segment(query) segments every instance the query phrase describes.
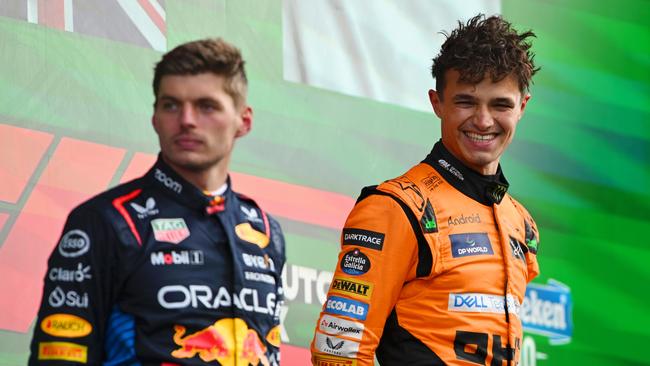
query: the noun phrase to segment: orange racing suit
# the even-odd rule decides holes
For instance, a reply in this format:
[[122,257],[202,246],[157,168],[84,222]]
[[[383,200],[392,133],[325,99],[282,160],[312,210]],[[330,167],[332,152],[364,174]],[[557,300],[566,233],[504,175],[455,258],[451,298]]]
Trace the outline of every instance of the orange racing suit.
[[403,175],[377,186],[364,188],[343,229],[337,268],[318,322],[311,348],[313,365],[372,365],[375,354],[380,365],[489,365],[493,366],[516,365],[519,357],[523,326],[518,315],[527,283],[540,273],[536,258],[538,238],[536,225],[526,210],[507,193],[508,184],[499,167],[496,176],[483,176],[467,168],[438,142],[426,159]]

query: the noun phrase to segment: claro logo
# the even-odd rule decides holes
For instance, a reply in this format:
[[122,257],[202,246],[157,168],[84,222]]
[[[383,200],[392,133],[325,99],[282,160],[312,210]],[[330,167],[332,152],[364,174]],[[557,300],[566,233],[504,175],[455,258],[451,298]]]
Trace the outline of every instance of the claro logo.
[[169,177],[163,172],[159,169],[157,168],[155,171],[154,175],[156,180],[157,180],[169,189],[179,194],[182,192],[182,185],[178,182]]
[[71,258],[80,256],[88,252],[90,245],[90,241],[88,235],[84,231],[80,230],[71,230],[66,233],[62,238],[58,246],[58,250],[61,255],[65,257]]

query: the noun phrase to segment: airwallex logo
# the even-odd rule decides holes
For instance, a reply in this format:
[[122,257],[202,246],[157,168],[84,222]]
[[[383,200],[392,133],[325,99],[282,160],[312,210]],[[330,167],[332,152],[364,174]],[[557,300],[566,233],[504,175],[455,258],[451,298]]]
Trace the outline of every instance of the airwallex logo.
[[569,343],[571,339],[573,331],[572,314],[572,300],[570,288],[558,281],[550,279],[546,285],[532,283],[528,284],[520,315],[524,329],[527,332],[543,335],[549,337],[549,342],[555,345]]

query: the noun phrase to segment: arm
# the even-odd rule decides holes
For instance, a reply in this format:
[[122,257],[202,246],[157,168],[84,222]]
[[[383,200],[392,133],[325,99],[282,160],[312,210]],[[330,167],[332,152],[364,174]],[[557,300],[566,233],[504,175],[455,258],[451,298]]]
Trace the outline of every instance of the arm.
[[29,360],[30,365],[50,363],[59,364],[100,364],[103,358],[105,325],[113,295],[110,278],[112,271],[108,264],[112,259],[107,247],[113,242],[112,232],[97,213],[88,209],[77,208],[69,215],[60,240],[50,256],[44,282],[43,294],[30,348],[31,352]]
[[319,360],[334,360],[339,357],[357,360],[357,365],[363,366],[373,365],[375,351],[383,333],[385,322],[398,299],[403,285],[406,281],[415,278],[415,269],[417,261],[417,242],[412,228],[403,210],[393,198],[381,195],[370,195],[356,204],[346,221],[341,238],[341,250],[338,257],[338,262],[326,301],[317,324],[314,339],[311,344],[312,362],[317,365]]

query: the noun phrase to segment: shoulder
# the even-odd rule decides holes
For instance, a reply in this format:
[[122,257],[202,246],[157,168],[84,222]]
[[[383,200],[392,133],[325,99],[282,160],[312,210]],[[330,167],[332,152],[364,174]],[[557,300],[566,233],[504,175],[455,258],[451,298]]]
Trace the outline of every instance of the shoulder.
[[129,200],[130,196],[134,196],[146,188],[143,179],[139,178],[113,187],[90,198],[75,207],[70,213],[70,217],[88,216],[102,218],[111,222],[114,218],[114,214],[118,213],[117,207],[121,200]]
[[271,215],[261,208],[253,198],[242,193],[234,192],[237,199],[237,203],[234,209],[239,216],[257,230],[266,234],[270,238],[270,243],[275,251],[280,253],[284,253],[285,244],[283,232],[279,222]]

